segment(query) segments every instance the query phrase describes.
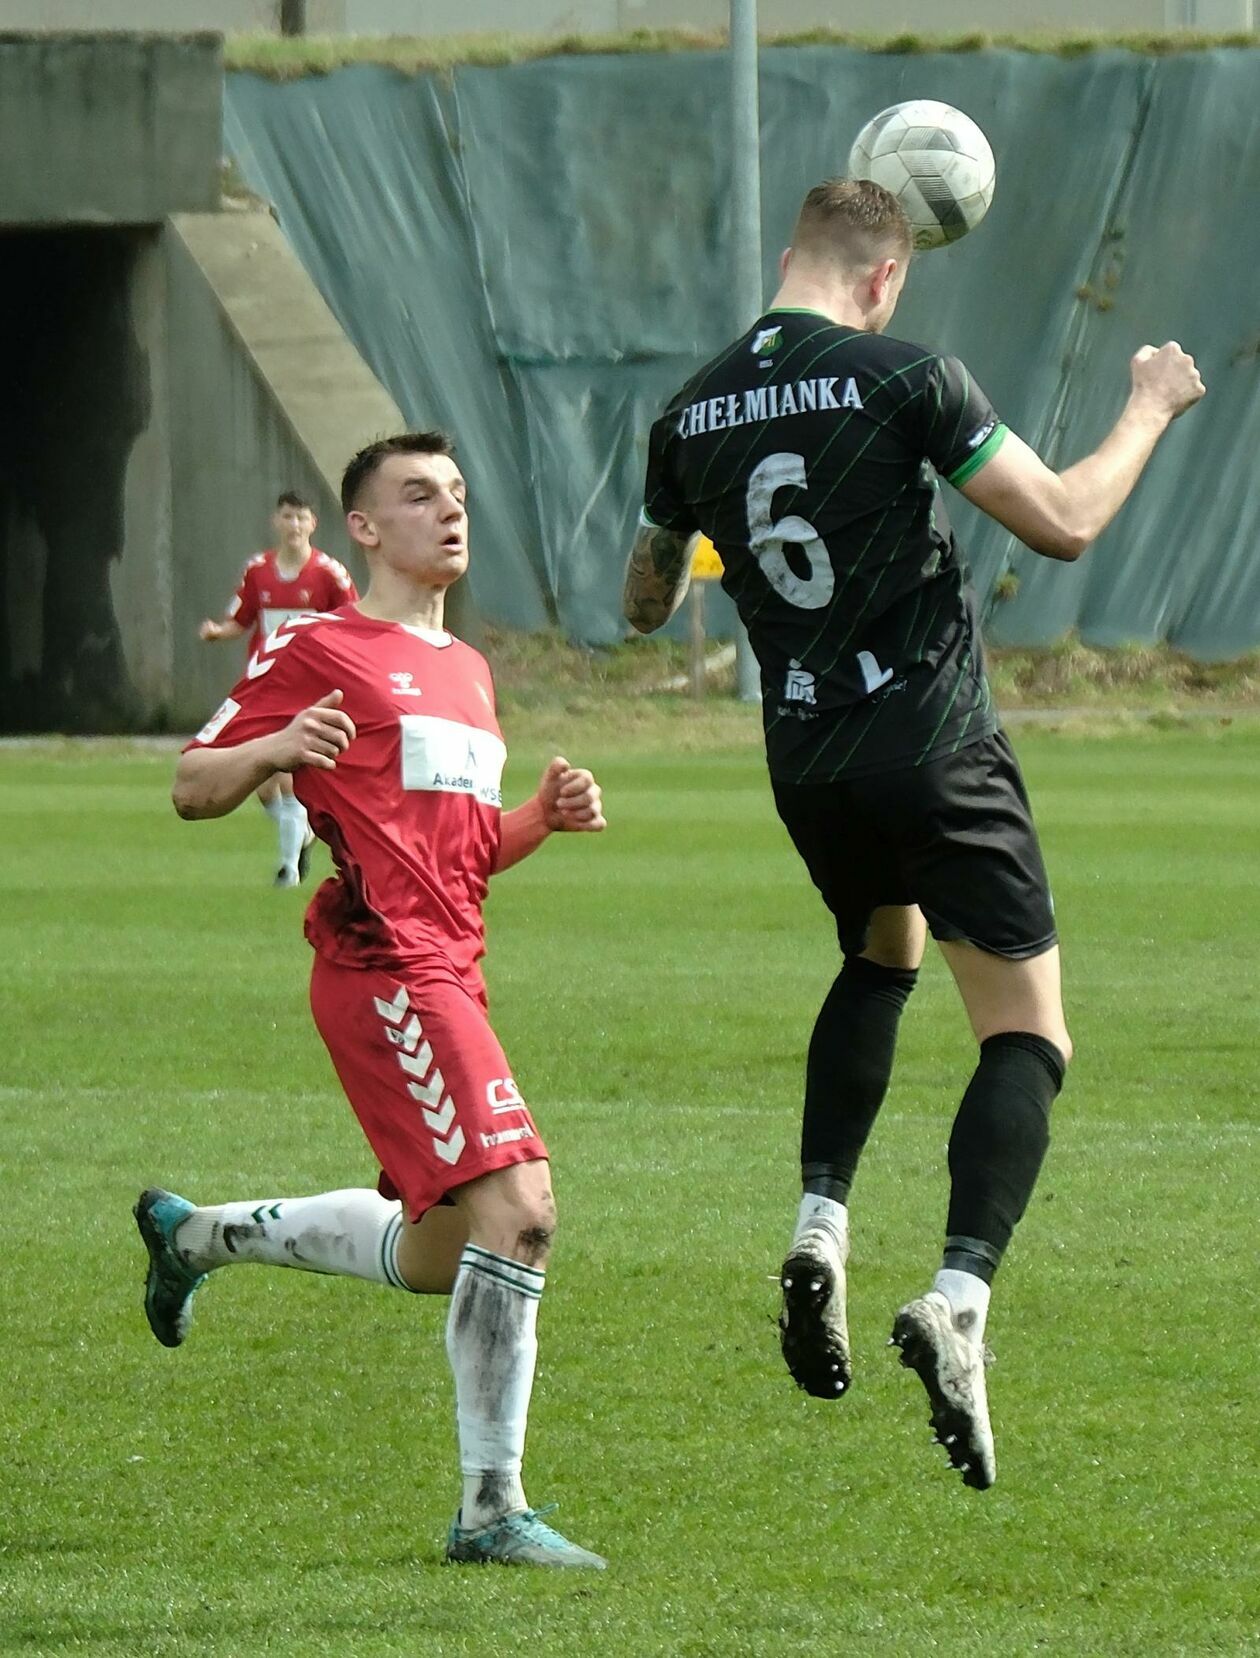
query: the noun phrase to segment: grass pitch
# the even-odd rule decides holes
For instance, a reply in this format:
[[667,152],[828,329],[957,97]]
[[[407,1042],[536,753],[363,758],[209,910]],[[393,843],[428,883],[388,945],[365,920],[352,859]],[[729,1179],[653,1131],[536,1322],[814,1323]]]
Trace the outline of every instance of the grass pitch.
[[[613,827],[603,839],[556,842],[498,882],[490,913],[494,1018],[552,1147],[562,1223],[547,1296],[527,1470],[532,1500],[560,1502],[559,1525],[612,1560],[602,1576],[441,1569],[439,1544],[457,1497],[451,1398],[441,1339],[446,1304],[303,1274],[238,1267],[211,1280],[184,1350],[160,1350],[140,1313],[142,1259],[129,1208],[142,1184],[160,1180],[200,1200],[306,1192],[369,1181],[374,1172],[308,1017],[300,894],[270,891],[271,824],[251,806],[219,825],[180,825],[167,806],[170,755],[79,747],[1,751],[5,1368],[1,1422],[0,1651],[137,1655],[650,1655],[1243,1653],[1257,1651],[1260,1599],[1255,1193],[1260,1187],[1256,1069],[1257,725],[1075,737],[1017,732],[1056,885],[1078,1059],[1058,1108],[1047,1170],[998,1282],[990,1328],[999,1485],[968,1493],[929,1441],[922,1390],[884,1346],[893,1311],[934,1268],[945,1202],[944,1146],[973,1050],[939,961],[931,961],[907,1014],[894,1087],[855,1190],[851,1311],[857,1367],[853,1394],[834,1407],[796,1393],[777,1358],[773,1282],[791,1224],[802,1050],[835,963],[828,926],[774,818],[755,747],[652,755],[638,739],[564,743],[602,772]],[[528,731],[508,786],[520,798],[545,755]]]

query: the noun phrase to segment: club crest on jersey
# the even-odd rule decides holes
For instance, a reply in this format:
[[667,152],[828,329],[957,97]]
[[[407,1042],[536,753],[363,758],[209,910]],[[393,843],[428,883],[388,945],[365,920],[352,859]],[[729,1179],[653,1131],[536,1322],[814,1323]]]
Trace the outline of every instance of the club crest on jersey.
[[782,328],[778,326],[758,330],[750,348],[751,355],[757,356],[773,354],[782,344]]
[[792,659],[785,677],[784,692],[784,700],[812,706],[816,704],[816,687],[815,676],[810,672],[802,668],[798,661]]
[[389,678],[393,687],[392,695],[418,697],[422,695],[421,689],[413,686],[413,675],[409,672],[391,672]]

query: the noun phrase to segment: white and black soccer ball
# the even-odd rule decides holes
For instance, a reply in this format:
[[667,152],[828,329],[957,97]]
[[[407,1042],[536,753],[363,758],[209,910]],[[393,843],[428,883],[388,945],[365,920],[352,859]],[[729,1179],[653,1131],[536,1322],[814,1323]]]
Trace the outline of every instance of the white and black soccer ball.
[[873,117],[858,134],[849,157],[850,176],[875,181],[897,197],[911,222],[916,249],[926,250],[952,243],[976,227],[987,212],[994,193],[995,161],[991,147],[979,126],[967,114],[936,100],[912,100],[893,105]]

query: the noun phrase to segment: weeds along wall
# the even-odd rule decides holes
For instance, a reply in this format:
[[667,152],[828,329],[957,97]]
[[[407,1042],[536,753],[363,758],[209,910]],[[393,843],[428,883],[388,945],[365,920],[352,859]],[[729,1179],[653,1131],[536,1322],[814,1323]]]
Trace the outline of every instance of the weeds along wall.
[[[618,588],[640,500],[647,429],[667,395],[752,318],[736,316],[728,289],[730,168],[725,56],[703,53],[574,57],[416,75],[362,65],[288,83],[228,75],[226,145],[249,186],[275,204],[283,228],[349,336],[412,422],[443,424],[456,434],[475,501],[473,597],[486,618],[532,628],[554,620],[573,638],[597,644],[622,637]],[[1141,343],[1176,338],[1199,359],[1209,397],[1169,433],[1133,499],[1083,563],[1068,567],[1037,559],[951,494],[950,503],[997,643],[1044,644],[1075,628],[1092,644],[1167,641],[1202,659],[1220,659],[1260,645],[1260,50],[1243,47],[1153,57],[1112,49],[1072,58],[1004,50],[898,56],[823,45],[766,49],[761,74],[766,293],[802,193],[820,178],[843,170],[852,135],[871,113],[900,98],[929,96],[962,106],[986,128],[998,157],[997,197],[984,226],[959,245],[916,261],[894,329],[964,359],[1010,425],[1059,466],[1093,448],[1122,408],[1130,355]]]

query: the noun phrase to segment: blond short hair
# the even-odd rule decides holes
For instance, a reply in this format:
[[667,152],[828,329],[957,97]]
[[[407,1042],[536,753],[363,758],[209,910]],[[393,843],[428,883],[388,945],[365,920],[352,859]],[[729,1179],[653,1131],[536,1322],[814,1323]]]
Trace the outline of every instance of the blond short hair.
[[851,268],[864,268],[888,257],[907,262],[914,246],[910,221],[894,195],[871,180],[827,179],[810,190],[801,206],[791,244],[798,255]]

